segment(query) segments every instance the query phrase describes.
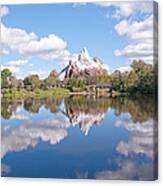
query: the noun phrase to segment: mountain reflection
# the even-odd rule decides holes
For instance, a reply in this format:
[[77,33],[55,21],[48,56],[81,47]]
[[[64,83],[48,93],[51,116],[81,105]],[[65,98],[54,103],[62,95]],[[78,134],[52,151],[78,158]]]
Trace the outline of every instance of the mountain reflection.
[[[114,99],[98,98],[98,99],[79,96],[75,96],[64,99],[64,106],[62,109],[61,106],[62,100],[57,99],[53,98],[41,99],[27,99],[20,101],[2,100],[1,116],[5,119],[28,119],[28,116],[16,112],[18,108],[23,107],[25,111],[29,113],[33,113],[38,114],[41,108],[42,107],[46,109],[55,114],[59,114],[58,123],[63,126],[66,125],[72,126],[79,125],[81,130],[84,135],[88,135],[89,130],[94,124],[98,126],[101,125],[103,119],[104,119],[106,112],[110,109],[114,110],[114,114],[118,117],[123,113],[129,113],[131,116],[131,121],[127,121],[130,122],[137,123],[137,126],[142,123],[148,121],[148,119],[155,118],[154,107],[154,102],[152,97],[141,97],[135,99],[133,98],[127,98],[123,97]],[[126,126],[126,122],[121,122],[121,126]],[[62,118],[64,118],[64,120],[62,123]],[[120,120],[116,124],[120,123]],[[56,119],[56,115],[54,116]]]
[[[54,98],[40,99],[27,99],[19,101],[7,100],[2,99],[1,110],[2,121],[1,130],[2,137],[1,140],[1,156],[2,160],[9,152],[20,152],[30,147],[36,148],[40,142],[45,142],[51,145],[61,144],[64,140],[68,138],[70,129],[76,126],[79,126],[82,133],[86,136],[91,133],[90,129],[95,126],[100,126],[99,129],[104,125],[113,125],[115,133],[118,137],[118,140],[115,144],[114,148],[109,151],[115,153],[115,157],[111,159],[111,163],[116,164],[116,168],[112,169],[109,164],[106,169],[99,169],[94,172],[94,177],[98,179],[138,179],[145,180],[154,178],[154,161],[156,161],[157,151],[157,129],[156,114],[154,111],[154,103],[153,98],[149,96],[136,98],[124,97],[111,99],[111,98],[96,98],[78,96],[74,96],[62,100]],[[77,178],[89,178],[90,171],[86,170],[76,170],[75,174]],[[117,131],[122,128],[127,132],[127,139],[124,140]],[[10,168],[10,164],[3,164],[3,173],[12,172]],[[104,140],[102,135],[100,139],[102,144],[107,142],[109,135]],[[143,157],[141,161],[138,164],[137,157]],[[106,154],[110,148],[106,146]],[[83,160],[83,167],[86,160]],[[109,120],[111,116],[113,120]]]
[[[18,102],[2,100],[2,117],[6,119],[17,119],[17,120],[25,118],[23,114],[21,115],[16,113],[17,109],[22,105],[25,110],[31,113],[39,113],[40,108],[43,106],[51,112],[55,113],[55,117],[50,119],[49,118],[45,118],[38,122],[28,121],[28,120],[21,124],[15,127],[11,125],[1,125],[2,135],[2,146],[1,155],[2,159],[8,152],[18,152],[24,150],[30,146],[34,147],[38,144],[39,140],[46,141],[53,145],[60,142],[62,140],[67,136],[66,128],[79,124],[82,132],[86,135],[88,134],[90,128],[93,124],[100,125],[100,123],[105,116],[104,112],[106,112],[108,107],[108,103],[103,100],[91,100],[86,98],[82,99],[78,97],[74,98],[65,99],[64,104],[64,109],[59,108],[62,100],[58,100],[50,98],[41,100],[28,99],[23,101]],[[9,112],[9,114],[5,113]]]
[[88,135],[88,133],[92,125],[94,124],[98,126],[100,125],[105,116],[105,114],[109,107],[109,102],[105,99],[97,99],[89,98],[78,96],[80,97],[74,97],[67,99],[65,99],[65,112],[63,112],[69,119],[70,123],[74,126],[78,124],[79,124],[81,130],[84,135]]
[[[123,113],[128,113],[131,115],[133,122],[143,122],[149,119],[150,118],[156,118],[156,114],[154,111],[155,109],[154,100],[152,96],[144,96],[136,98],[125,97],[115,98],[114,99],[108,98],[97,98],[99,99],[90,98],[79,96],[72,96],[74,97],[65,98],[64,103],[65,110],[66,112],[62,114],[66,114],[72,123],[78,123],[78,119],[81,113],[90,114],[96,116],[100,114],[102,119],[103,114],[109,109],[109,108],[114,109],[114,113],[117,117],[118,116]],[[43,100],[37,99],[33,99],[29,98],[31,99],[27,99],[20,101],[18,101],[2,99],[1,106],[1,114],[2,118],[6,119],[10,119],[12,116],[16,111],[18,107],[23,106],[23,108],[27,111],[31,113],[39,113],[40,108],[44,106],[44,108],[48,109],[52,113],[56,113],[60,111],[60,105],[62,101],[63,100],[53,98],[41,99]],[[98,125],[100,124],[100,120],[99,120],[92,121]]]
[[[98,99],[79,96],[75,96],[64,99],[64,106],[62,109],[61,106],[62,100],[57,99],[53,98],[41,99],[43,100],[37,99],[27,99],[20,101],[2,100],[1,114],[3,118],[8,120],[11,119],[23,120],[31,118],[22,113],[17,113],[17,108],[23,107],[25,111],[29,113],[33,113],[38,114],[41,108],[42,107],[46,109],[55,114],[55,119],[49,120],[44,118],[41,122],[42,124],[45,120],[45,123],[49,122],[49,124],[54,124],[54,120],[55,120],[59,128],[66,128],[71,126],[79,125],[81,130],[84,135],[88,135],[90,128],[94,125],[100,126],[108,110],[110,109],[114,110],[115,117],[117,117],[123,113],[128,113],[131,115],[131,119],[126,122],[124,121],[117,121],[115,125],[120,125],[124,127],[133,125],[138,126],[144,126],[145,121],[149,126],[149,123],[154,123],[153,119],[148,122],[148,118],[149,119],[155,118],[153,97],[141,97],[136,99],[130,98],[123,98],[125,97],[113,99],[99,98]],[[34,130],[30,124],[31,129],[29,130]],[[3,127],[7,127],[3,125],[2,129],[3,131]],[[23,124],[21,127],[26,125]]]

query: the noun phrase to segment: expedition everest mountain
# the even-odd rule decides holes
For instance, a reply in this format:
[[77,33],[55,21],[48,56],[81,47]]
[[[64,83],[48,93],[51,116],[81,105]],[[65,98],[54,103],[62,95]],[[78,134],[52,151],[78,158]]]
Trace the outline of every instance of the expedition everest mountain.
[[108,74],[108,69],[107,65],[103,64],[103,63],[99,57],[97,57],[91,58],[86,48],[83,48],[79,54],[78,56],[73,59],[70,60],[68,66],[64,69],[65,71],[65,78],[78,77],[83,77],[96,76],[101,75]]

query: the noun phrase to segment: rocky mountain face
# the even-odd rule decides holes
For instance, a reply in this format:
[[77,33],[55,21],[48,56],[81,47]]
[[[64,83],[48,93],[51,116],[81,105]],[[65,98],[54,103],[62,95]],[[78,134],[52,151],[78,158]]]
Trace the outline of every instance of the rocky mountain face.
[[99,75],[108,74],[107,66],[104,64],[103,63],[99,57],[97,57],[91,58],[86,48],[83,48],[79,54],[75,59],[69,61],[69,64],[67,68],[66,69],[65,74],[65,78],[78,77],[82,78],[83,77],[97,76]]

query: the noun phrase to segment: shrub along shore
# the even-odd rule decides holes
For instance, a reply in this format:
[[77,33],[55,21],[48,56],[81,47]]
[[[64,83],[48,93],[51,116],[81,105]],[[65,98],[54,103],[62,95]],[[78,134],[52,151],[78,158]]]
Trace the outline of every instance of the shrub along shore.
[[17,99],[32,98],[36,98],[40,99],[50,97],[63,98],[69,96],[69,91],[68,89],[60,88],[52,88],[54,89],[45,90],[39,89],[35,89],[31,91],[24,89],[4,89],[3,92],[3,97],[9,99],[15,99],[19,100]]

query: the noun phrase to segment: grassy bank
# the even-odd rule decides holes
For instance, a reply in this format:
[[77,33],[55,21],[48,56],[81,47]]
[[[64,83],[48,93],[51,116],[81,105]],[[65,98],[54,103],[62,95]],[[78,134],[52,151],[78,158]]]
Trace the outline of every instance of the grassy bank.
[[40,89],[36,89],[32,91],[27,90],[23,89],[18,90],[16,89],[7,89],[3,90],[3,96],[4,98],[13,99],[17,99],[17,100],[25,98],[41,98],[39,99],[43,98],[52,97],[52,96],[57,98],[61,98],[69,96],[69,90],[62,88],[52,88],[54,89],[44,90]]

